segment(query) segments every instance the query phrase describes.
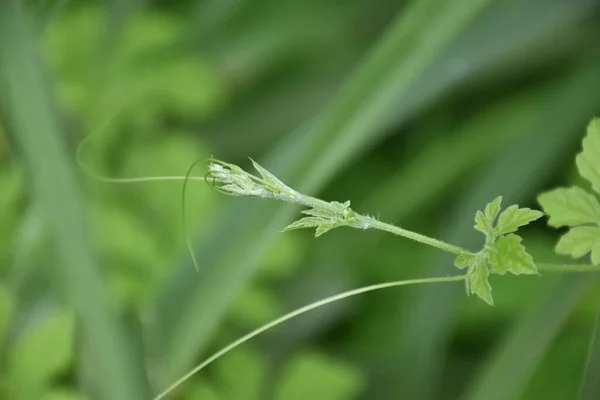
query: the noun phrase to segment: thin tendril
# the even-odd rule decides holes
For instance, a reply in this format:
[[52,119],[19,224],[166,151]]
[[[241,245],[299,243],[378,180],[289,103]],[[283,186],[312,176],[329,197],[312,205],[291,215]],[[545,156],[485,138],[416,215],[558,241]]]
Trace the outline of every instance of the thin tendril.
[[227,353],[251,339],[264,332],[276,326],[293,318],[315,309],[337,301],[357,295],[386,288],[415,284],[437,283],[462,281],[468,278],[465,274],[460,276],[429,278],[409,280],[390,282],[363,287],[332,296],[305,306],[295,310],[266,324],[238,339],[214,354],[203,362],[191,370],[161,393],[156,396],[153,400],[158,400],[163,399],[191,377]]
[[190,174],[197,164],[204,162],[212,158],[202,158],[204,159],[199,159],[192,163],[187,172],[184,178],[182,189],[181,201],[182,219],[182,227],[187,247],[196,271],[199,272],[199,265],[195,256],[193,248],[187,226],[186,217],[186,194],[188,182],[191,179]]

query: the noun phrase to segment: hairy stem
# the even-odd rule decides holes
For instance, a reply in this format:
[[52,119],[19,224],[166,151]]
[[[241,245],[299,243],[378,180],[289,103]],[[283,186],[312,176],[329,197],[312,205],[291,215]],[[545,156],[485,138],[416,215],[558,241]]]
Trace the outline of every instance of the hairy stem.
[[154,398],[153,400],[159,400],[164,398],[190,378],[213,362],[247,341],[268,330],[291,319],[307,312],[334,302],[357,295],[364,293],[387,288],[407,285],[464,281],[467,277],[465,274],[460,276],[442,277],[418,279],[398,281],[379,284],[363,287],[332,296],[297,309],[268,323],[233,342],[216,353],[194,368]]
[[382,222],[374,218],[362,216],[358,217],[372,227],[381,230],[419,242],[457,255],[465,253],[471,254],[473,253],[462,248],[436,239],[414,232],[398,227],[394,225]]

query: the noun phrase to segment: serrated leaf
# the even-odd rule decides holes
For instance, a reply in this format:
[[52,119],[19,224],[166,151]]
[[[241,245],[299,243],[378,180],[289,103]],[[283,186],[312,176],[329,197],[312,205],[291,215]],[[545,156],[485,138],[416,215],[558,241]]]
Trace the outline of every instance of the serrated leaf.
[[553,227],[573,226],[591,223],[600,223],[600,204],[595,196],[585,190],[578,187],[572,187],[568,188],[559,188],[542,194],[537,198],[545,213],[549,215],[549,219],[548,224]]
[[467,268],[472,266],[475,265],[477,256],[475,254],[465,253],[460,253],[456,258],[454,262],[455,266],[456,266],[461,269]]
[[284,228],[281,232],[285,232],[293,230],[311,228],[315,228],[326,222],[324,219],[317,217],[305,217],[292,223]]
[[488,236],[492,234],[493,230],[494,223],[500,210],[502,201],[502,196],[499,196],[491,202],[487,204],[485,208],[485,212],[477,211],[475,218],[476,224],[474,228],[481,232]]
[[497,224],[494,231],[495,235],[498,236],[517,231],[519,227],[524,226],[542,217],[544,214],[540,211],[527,208],[519,208],[516,204],[509,207],[499,216]]
[[488,280],[489,276],[489,272],[488,268],[483,261],[478,259],[476,267],[468,274],[467,281],[467,286],[469,293],[477,295],[489,304],[493,306],[492,288]]
[[491,202],[486,205],[485,212],[485,217],[493,223],[498,215],[501,209],[502,201],[502,196],[499,196]]
[[521,243],[522,238],[515,234],[511,234],[498,238],[489,248],[489,261],[493,272],[503,275],[507,272],[517,275],[524,274],[537,274],[538,272],[532,257]]
[[329,223],[324,223],[319,226],[316,230],[315,237],[318,237],[327,232],[335,228],[340,226],[340,224],[332,222],[327,222]]
[[583,150],[576,158],[576,162],[580,175],[590,181],[594,190],[598,193],[600,193],[600,119],[594,119],[589,123],[587,130],[587,134],[583,141]]
[[556,247],[556,252],[565,255],[569,255],[575,258],[580,258],[592,251],[592,262],[595,264],[600,263],[600,227],[596,226],[581,226],[570,229],[571,230],[561,237]]
[[489,276],[489,271],[486,265],[482,264],[476,267],[468,277],[468,286],[471,293],[477,295],[489,304],[493,306],[493,298],[491,293],[492,289],[490,285],[488,280]]

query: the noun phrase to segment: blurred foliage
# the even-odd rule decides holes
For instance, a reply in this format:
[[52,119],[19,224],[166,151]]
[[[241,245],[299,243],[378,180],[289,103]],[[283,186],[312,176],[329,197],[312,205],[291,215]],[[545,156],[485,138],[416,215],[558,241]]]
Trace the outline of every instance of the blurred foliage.
[[[61,138],[73,153],[83,137],[94,135],[81,151],[85,165],[100,175],[125,178],[184,174],[194,160],[212,155],[244,164],[247,156],[262,159],[325,200],[351,200],[356,210],[476,249],[480,239],[469,236],[474,212],[497,195],[534,208],[536,193],[558,185],[581,184],[572,162],[589,119],[600,111],[600,11],[595,0],[492,1],[302,0],[60,1],[6,1],[23,5],[34,26],[45,81],[38,84],[52,92],[53,111],[61,123]],[[491,399],[573,399],[580,390],[591,332],[600,302],[597,279],[544,276],[540,278],[493,277],[495,308],[489,308],[455,288],[399,289],[370,294],[305,315],[240,347],[191,380],[175,398],[216,400],[375,399],[449,399],[467,396]],[[278,234],[286,216],[273,204],[259,205],[253,200],[223,198],[203,184],[190,185],[187,220],[197,244],[200,274],[189,263],[181,223],[181,182],[108,184],[80,174],[93,245],[111,310],[122,325],[140,371],[155,394],[172,382],[171,364],[197,361],[243,334],[293,308],[352,287],[391,280],[450,273],[453,264],[430,249],[378,233],[340,230],[315,240],[305,232]],[[32,165],[18,145],[13,105],[2,91],[0,105],[0,398],[58,400],[98,399],[94,363],[83,348],[86,336],[55,267],[62,263],[31,183]],[[525,242],[537,260],[569,260],[552,252],[558,234],[541,222],[526,231]],[[0,43],[12,41],[0,20]],[[323,121],[330,121],[328,134],[319,134]],[[187,344],[177,340],[179,331],[189,335]]]

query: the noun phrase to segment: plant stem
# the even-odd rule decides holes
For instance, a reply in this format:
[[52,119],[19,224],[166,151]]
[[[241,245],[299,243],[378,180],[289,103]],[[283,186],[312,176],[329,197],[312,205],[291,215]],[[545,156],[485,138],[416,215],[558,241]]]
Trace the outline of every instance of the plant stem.
[[382,222],[374,218],[363,216],[358,217],[371,227],[377,229],[392,233],[439,249],[458,255],[464,253],[471,254],[473,253],[462,248],[436,239],[414,232],[398,227],[394,225]]
[[539,263],[541,264],[536,264],[539,270],[543,271],[556,272],[600,272],[600,265],[582,264],[570,264],[572,265],[565,264],[561,264]]
[[159,400],[164,398],[190,378],[213,362],[247,341],[270,329],[295,317],[315,309],[340,300],[364,293],[387,288],[408,285],[416,284],[437,283],[462,281],[466,279],[466,275],[441,277],[407,280],[390,282],[368,286],[352,290],[323,299],[300,308],[293,311],[268,323],[238,339],[214,354],[203,362],[194,368],[154,398],[153,400]]

